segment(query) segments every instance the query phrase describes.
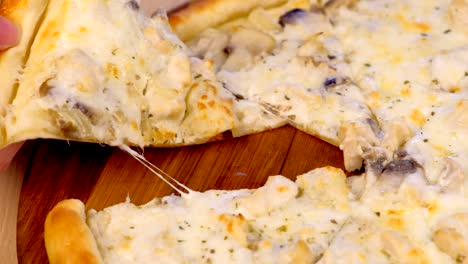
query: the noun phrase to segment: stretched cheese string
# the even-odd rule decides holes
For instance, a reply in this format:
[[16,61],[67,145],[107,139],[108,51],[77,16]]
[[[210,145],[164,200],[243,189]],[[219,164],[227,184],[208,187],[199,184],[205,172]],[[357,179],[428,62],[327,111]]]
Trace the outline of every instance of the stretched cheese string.
[[[194,191],[178,181],[174,178],[147,160],[144,156],[133,150],[128,146],[124,145],[120,145],[119,148],[134,158],[143,165],[154,174],[157,176],[182,196],[184,196],[188,195]],[[182,188],[182,190],[178,189],[175,185],[170,182],[171,179],[175,184]]]

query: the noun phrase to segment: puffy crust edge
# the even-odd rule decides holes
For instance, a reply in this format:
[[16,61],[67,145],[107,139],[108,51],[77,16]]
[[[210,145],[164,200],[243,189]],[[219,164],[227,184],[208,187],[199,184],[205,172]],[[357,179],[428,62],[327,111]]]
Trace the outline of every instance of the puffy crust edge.
[[74,199],[69,199],[59,203],[48,213],[45,223],[44,237],[46,249],[49,260],[51,264],[69,263],[67,264],[80,263],[97,264],[104,263],[98,249],[96,241],[85,221],[85,206],[81,201]]
[[250,1],[228,0],[197,0],[192,2],[184,8],[174,12],[169,17],[169,21],[173,29],[176,33],[184,42],[189,40],[204,30],[204,29],[217,26],[223,23],[246,14],[258,7],[270,7],[281,4],[286,2],[286,0],[266,0]]

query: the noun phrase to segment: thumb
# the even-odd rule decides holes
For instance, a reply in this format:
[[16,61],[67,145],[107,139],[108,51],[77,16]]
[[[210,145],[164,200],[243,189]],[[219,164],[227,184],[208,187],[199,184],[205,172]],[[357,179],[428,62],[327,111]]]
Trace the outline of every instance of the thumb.
[[5,49],[11,47],[15,45],[19,42],[19,30],[16,24],[9,20],[1,16],[0,17],[0,50]]

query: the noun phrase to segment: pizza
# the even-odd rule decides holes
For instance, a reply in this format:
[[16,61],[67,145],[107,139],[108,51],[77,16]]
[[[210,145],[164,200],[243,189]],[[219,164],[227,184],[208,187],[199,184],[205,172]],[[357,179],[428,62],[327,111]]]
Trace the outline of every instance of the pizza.
[[[198,0],[167,17],[162,11],[149,17],[142,14],[136,0],[47,1],[2,3],[1,14],[18,20],[25,29],[20,45],[0,55],[0,66],[3,83],[0,115],[1,145],[37,137],[94,142],[120,147],[146,165],[180,193],[137,206],[128,201],[102,210],[85,212],[83,203],[77,200],[64,200],[50,212],[45,224],[46,249],[51,263],[150,263],[156,261],[170,263],[468,263],[468,1],[456,0],[405,1],[401,0],[270,0],[258,1]],[[263,187],[253,190],[195,192],[179,184],[150,164],[128,146],[183,146],[266,131],[287,124],[343,149],[345,169],[349,171],[364,169],[361,176],[346,178],[342,170],[329,167],[314,170],[301,176],[294,182],[280,176],[272,176]]]

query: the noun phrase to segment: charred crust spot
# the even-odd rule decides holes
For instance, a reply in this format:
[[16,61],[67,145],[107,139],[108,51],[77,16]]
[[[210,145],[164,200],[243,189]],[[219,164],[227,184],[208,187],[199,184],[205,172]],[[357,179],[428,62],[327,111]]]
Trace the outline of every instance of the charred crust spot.
[[130,0],[127,4],[130,8],[136,11],[137,11],[141,8],[140,7],[137,1],[133,0]]
[[296,23],[308,15],[308,12],[304,10],[299,8],[295,8],[283,14],[279,19],[278,23],[283,27],[284,27],[288,24],[294,24]]
[[233,51],[234,50],[233,47],[228,46],[224,48],[223,51],[226,55],[230,55]]

